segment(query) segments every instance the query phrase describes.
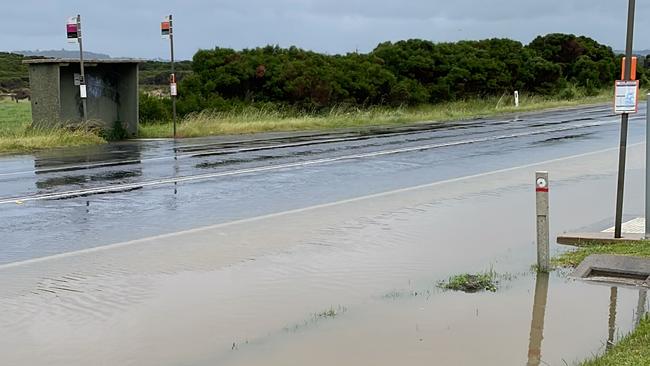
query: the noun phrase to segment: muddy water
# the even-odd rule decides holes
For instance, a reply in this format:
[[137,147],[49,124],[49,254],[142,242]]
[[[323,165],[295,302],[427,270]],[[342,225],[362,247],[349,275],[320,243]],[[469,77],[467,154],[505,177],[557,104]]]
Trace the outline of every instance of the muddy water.
[[[610,218],[613,201],[599,198],[603,192],[614,192],[616,152],[604,153],[479,176],[371,197],[180,233],[72,254],[0,267],[0,351],[6,364],[35,365],[189,365],[240,364],[244,365],[417,364],[503,365],[533,362],[540,348],[542,361],[554,364],[569,362],[600,352],[609,338],[627,333],[634,325],[640,303],[638,290],[619,288],[613,303],[609,287],[588,285],[553,275],[545,297],[543,287],[528,271],[535,255],[532,181],[534,169],[550,170],[552,189],[551,209],[553,233],[588,226]],[[438,292],[433,284],[452,273],[491,269],[508,274],[499,293],[470,295]],[[643,148],[631,148],[627,213],[641,213],[641,171]],[[336,317],[314,316],[335,309]]]

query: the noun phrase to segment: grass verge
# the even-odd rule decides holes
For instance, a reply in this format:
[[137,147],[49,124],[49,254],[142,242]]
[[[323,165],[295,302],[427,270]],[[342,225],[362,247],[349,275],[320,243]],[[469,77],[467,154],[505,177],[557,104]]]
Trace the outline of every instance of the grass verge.
[[73,130],[61,128],[44,129],[34,128],[31,123],[31,106],[29,102],[22,102],[18,103],[6,101],[0,101],[0,153],[18,153],[58,147],[69,147],[91,145],[105,143],[106,141],[92,132],[83,130]]
[[[259,109],[251,108],[235,112],[213,112],[207,111],[190,115],[180,121],[177,127],[179,137],[196,137],[227,134],[238,134],[280,131],[284,132],[306,130],[324,130],[342,128],[354,128],[370,126],[395,125],[423,121],[450,121],[492,116],[518,112],[526,112],[607,102],[611,100],[611,91],[607,90],[595,96],[567,99],[530,95],[521,97],[521,105],[518,109],[511,105],[510,98],[490,97],[415,107],[404,107],[398,108],[376,107],[365,109],[333,108],[327,113],[316,114],[274,109]],[[156,138],[171,137],[171,122],[140,125],[139,136],[143,138]]]
[[620,341],[604,355],[590,360],[584,361],[580,366],[631,366],[650,365],[650,317],[646,316],[641,322],[635,331],[631,333]]
[[476,274],[462,274],[451,277],[447,281],[443,281],[437,284],[439,287],[447,290],[461,291],[469,293],[473,293],[481,291],[485,291],[496,292],[498,287],[498,282],[496,273],[490,270],[489,272]]
[[[650,365],[650,325],[650,318],[646,317],[635,330],[628,335],[602,356],[596,357],[583,362],[579,365],[584,366],[627,366]],[[624,255],[642,257],[650,257],[650,240],[637,243],[616,243],[604,245],[588,245],[569,252],[564,253],[552,259],[553,264],[558,267],[575,267],[581,263],[587,256],[594,254]]]
[[643,257],[650,257],[650,241],[644,241],[635,244],[623,243],[618,243],[602,245],[589,245],[581,247],[576,250],[564,253],[552,259],[552,265],[559,267],[576,267],[588,256],[594,254],[602,254],[623,255]]

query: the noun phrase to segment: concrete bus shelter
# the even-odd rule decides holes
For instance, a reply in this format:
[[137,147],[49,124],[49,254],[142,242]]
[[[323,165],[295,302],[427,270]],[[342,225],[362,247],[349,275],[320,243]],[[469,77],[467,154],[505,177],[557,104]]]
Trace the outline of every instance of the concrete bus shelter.
[[[118,121],[132,137],[137,134],[139,117],[138,71],[139,61],[135,60],[105,59],[107,60],[88,60],[84,62],[87,90],[87,110],[89,123],[93,126],[97,125],[108,130],[112,129]],[[79,86],[80,82],[80,61],[73,59],[36,59],[23,61],[28,65],[30,78],[32,113],[33,122],[37,126],[49,127],[57,125],[62,126],[75,126],[83,123],[83,112]]]

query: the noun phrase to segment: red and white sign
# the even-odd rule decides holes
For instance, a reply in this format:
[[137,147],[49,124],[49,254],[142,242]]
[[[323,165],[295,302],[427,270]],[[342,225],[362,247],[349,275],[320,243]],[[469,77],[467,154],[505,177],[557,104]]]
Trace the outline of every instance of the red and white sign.
[[79,42],[78,41],[80,35],[79,32],[79,25],[78,18],[79,17],[75,16],[69,18],[66,25],[67,35],[68,42],[73,43]]
[[161,35],[163,39],[169,39],[169,38],[172,33],[172,24],[171,20],[169,16],[166,16],[161,24]]

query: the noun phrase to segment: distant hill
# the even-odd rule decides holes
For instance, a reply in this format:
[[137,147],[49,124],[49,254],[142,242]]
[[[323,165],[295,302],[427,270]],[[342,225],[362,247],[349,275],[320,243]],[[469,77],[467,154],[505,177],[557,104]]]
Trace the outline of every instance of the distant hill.
[[[19,54],[30,57],[37,56],[52,58],[79,58],[79,52],[77,51],[65,50],[34,50],[18,51],[14,51],[11,53]],[[110,55],[85,51],[84,52],[84,57],[90,59],[111,59]]]

